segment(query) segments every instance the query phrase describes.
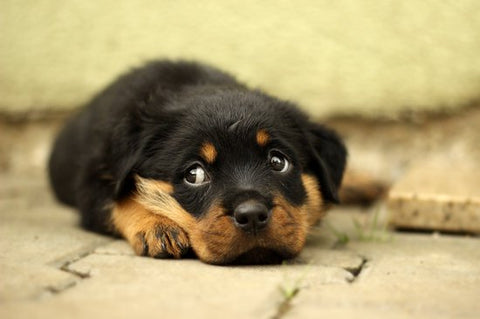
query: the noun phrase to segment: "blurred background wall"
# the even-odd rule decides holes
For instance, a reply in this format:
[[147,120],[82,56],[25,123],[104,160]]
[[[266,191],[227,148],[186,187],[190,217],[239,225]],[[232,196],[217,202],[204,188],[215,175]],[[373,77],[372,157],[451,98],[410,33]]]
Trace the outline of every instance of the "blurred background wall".
[[48,111],[69,110],[79,106],[120,73],[154,58],[179,58],[201,60],[227,70],[252,86],[259,87],[284,98],[295,100],[315,116],[342,114],[393,117],[405,111],[453,109],[466,105],[480,97],[480,0],[437,1],[429,0],[378,1],[262,0],[224,1],[144,0],[140,1],[112,0],[2,0],[0,4],[0,114],[40,113]]

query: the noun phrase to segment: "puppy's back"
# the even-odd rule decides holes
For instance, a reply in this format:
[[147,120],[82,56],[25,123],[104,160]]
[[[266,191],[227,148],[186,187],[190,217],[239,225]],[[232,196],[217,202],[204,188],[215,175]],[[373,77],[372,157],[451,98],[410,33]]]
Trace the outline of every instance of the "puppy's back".
[[83,180],[87,179],[89,174],[95,174],[97,168],[110,166],[112,147],[112,139],[120,134],[120,130],[128,131],[146,100],[154,98],[159,103],[154,103],[159,109],[163,107],[162,103],[178,93],[186,87],[201,85],[229,85],[240,86],[233,77],[212,67],[192,62],[153,61],[140,68],[131,71],[121,76],[92,99],[90,103],[69,120],[56,139],[49,159],[48,168],[51,185],[58,200],[68,205],[77,206],[77,197],[86,192]]

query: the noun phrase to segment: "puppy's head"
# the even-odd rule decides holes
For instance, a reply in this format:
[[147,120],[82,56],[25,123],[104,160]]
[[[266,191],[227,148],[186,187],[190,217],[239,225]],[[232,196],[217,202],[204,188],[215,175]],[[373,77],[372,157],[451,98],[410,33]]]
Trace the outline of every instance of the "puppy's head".
[[188,234],[195,253],[205,262],[218,264],[233,263],[269,263],[296,256],[303,248],[309,226],[320,218],[326,204],[337,201],[337,189],[341,181],[345,164],[346,151],[342,143],[335,133],[321,126],[309,122],[303,114],[290,105],[256,92],[229,91],[201,96],[193,96],[183,101],[170,112],[168,130],[163,123],[158,128],[150,115],[149,126],[144,128],[146,143],[137,154],[127,175],[136,174],[135,187],[147,206],[170,218],[181,226]]

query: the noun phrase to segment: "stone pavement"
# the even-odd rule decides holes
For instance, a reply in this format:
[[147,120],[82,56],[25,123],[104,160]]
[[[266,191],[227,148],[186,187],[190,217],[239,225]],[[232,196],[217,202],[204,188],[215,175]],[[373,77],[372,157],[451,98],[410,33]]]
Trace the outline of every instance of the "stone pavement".
[[127,318],[144,316],[166,318],[318,318],[326,317],[343,318],[480,318],[480,241],[478,237],[423,233],[392,233],[382,229],[388,210],[381,204],[369,209],[340,207],[331,211],[323,224],[313,231],[306,248],[298,259],[277,266],[250,266],[224,267],[207,265],[193,259],[181,260],[159,260],[135,256],[124,241],[110,238],[87,232],[77,227],[77,217],[73,211],[58,204],[52,199],[43,175],[25,178],[21,175],[9,176],[4,174],[0,179],[0,318]]
[[470,153],[468,157],[458,159],[452,156],[442,155],[428,158],[422,161],[415,163],[401,179],[397,181],[389,193],[388,204],[391,214],[391,223],[397,227],[416,229],[440,230],[454,232],[467,232],[480,234],[480,158]]

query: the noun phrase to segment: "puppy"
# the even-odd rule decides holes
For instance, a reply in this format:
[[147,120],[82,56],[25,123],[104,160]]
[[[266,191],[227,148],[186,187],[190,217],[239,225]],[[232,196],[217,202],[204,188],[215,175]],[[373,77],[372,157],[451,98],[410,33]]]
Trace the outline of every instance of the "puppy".
[[293,104],[248,88],[226,73],[205,65],[188,62],[156,61],[122,76],[98,95],[82,110],[68,122],[57,138],[49,162],[49,175],[54,192],[61,202],[75,207],[81,212],[81,223],[86,229],[124,237],[138,255],[160,258],[180,258],[192,251],[204,262],[214,264],[243,263],[271,263],[294,257],[303,249],[309,228],[321,218],[329,204],[336,203],[346,161],[346,150],[340,138],[333,131],[311,121]]

